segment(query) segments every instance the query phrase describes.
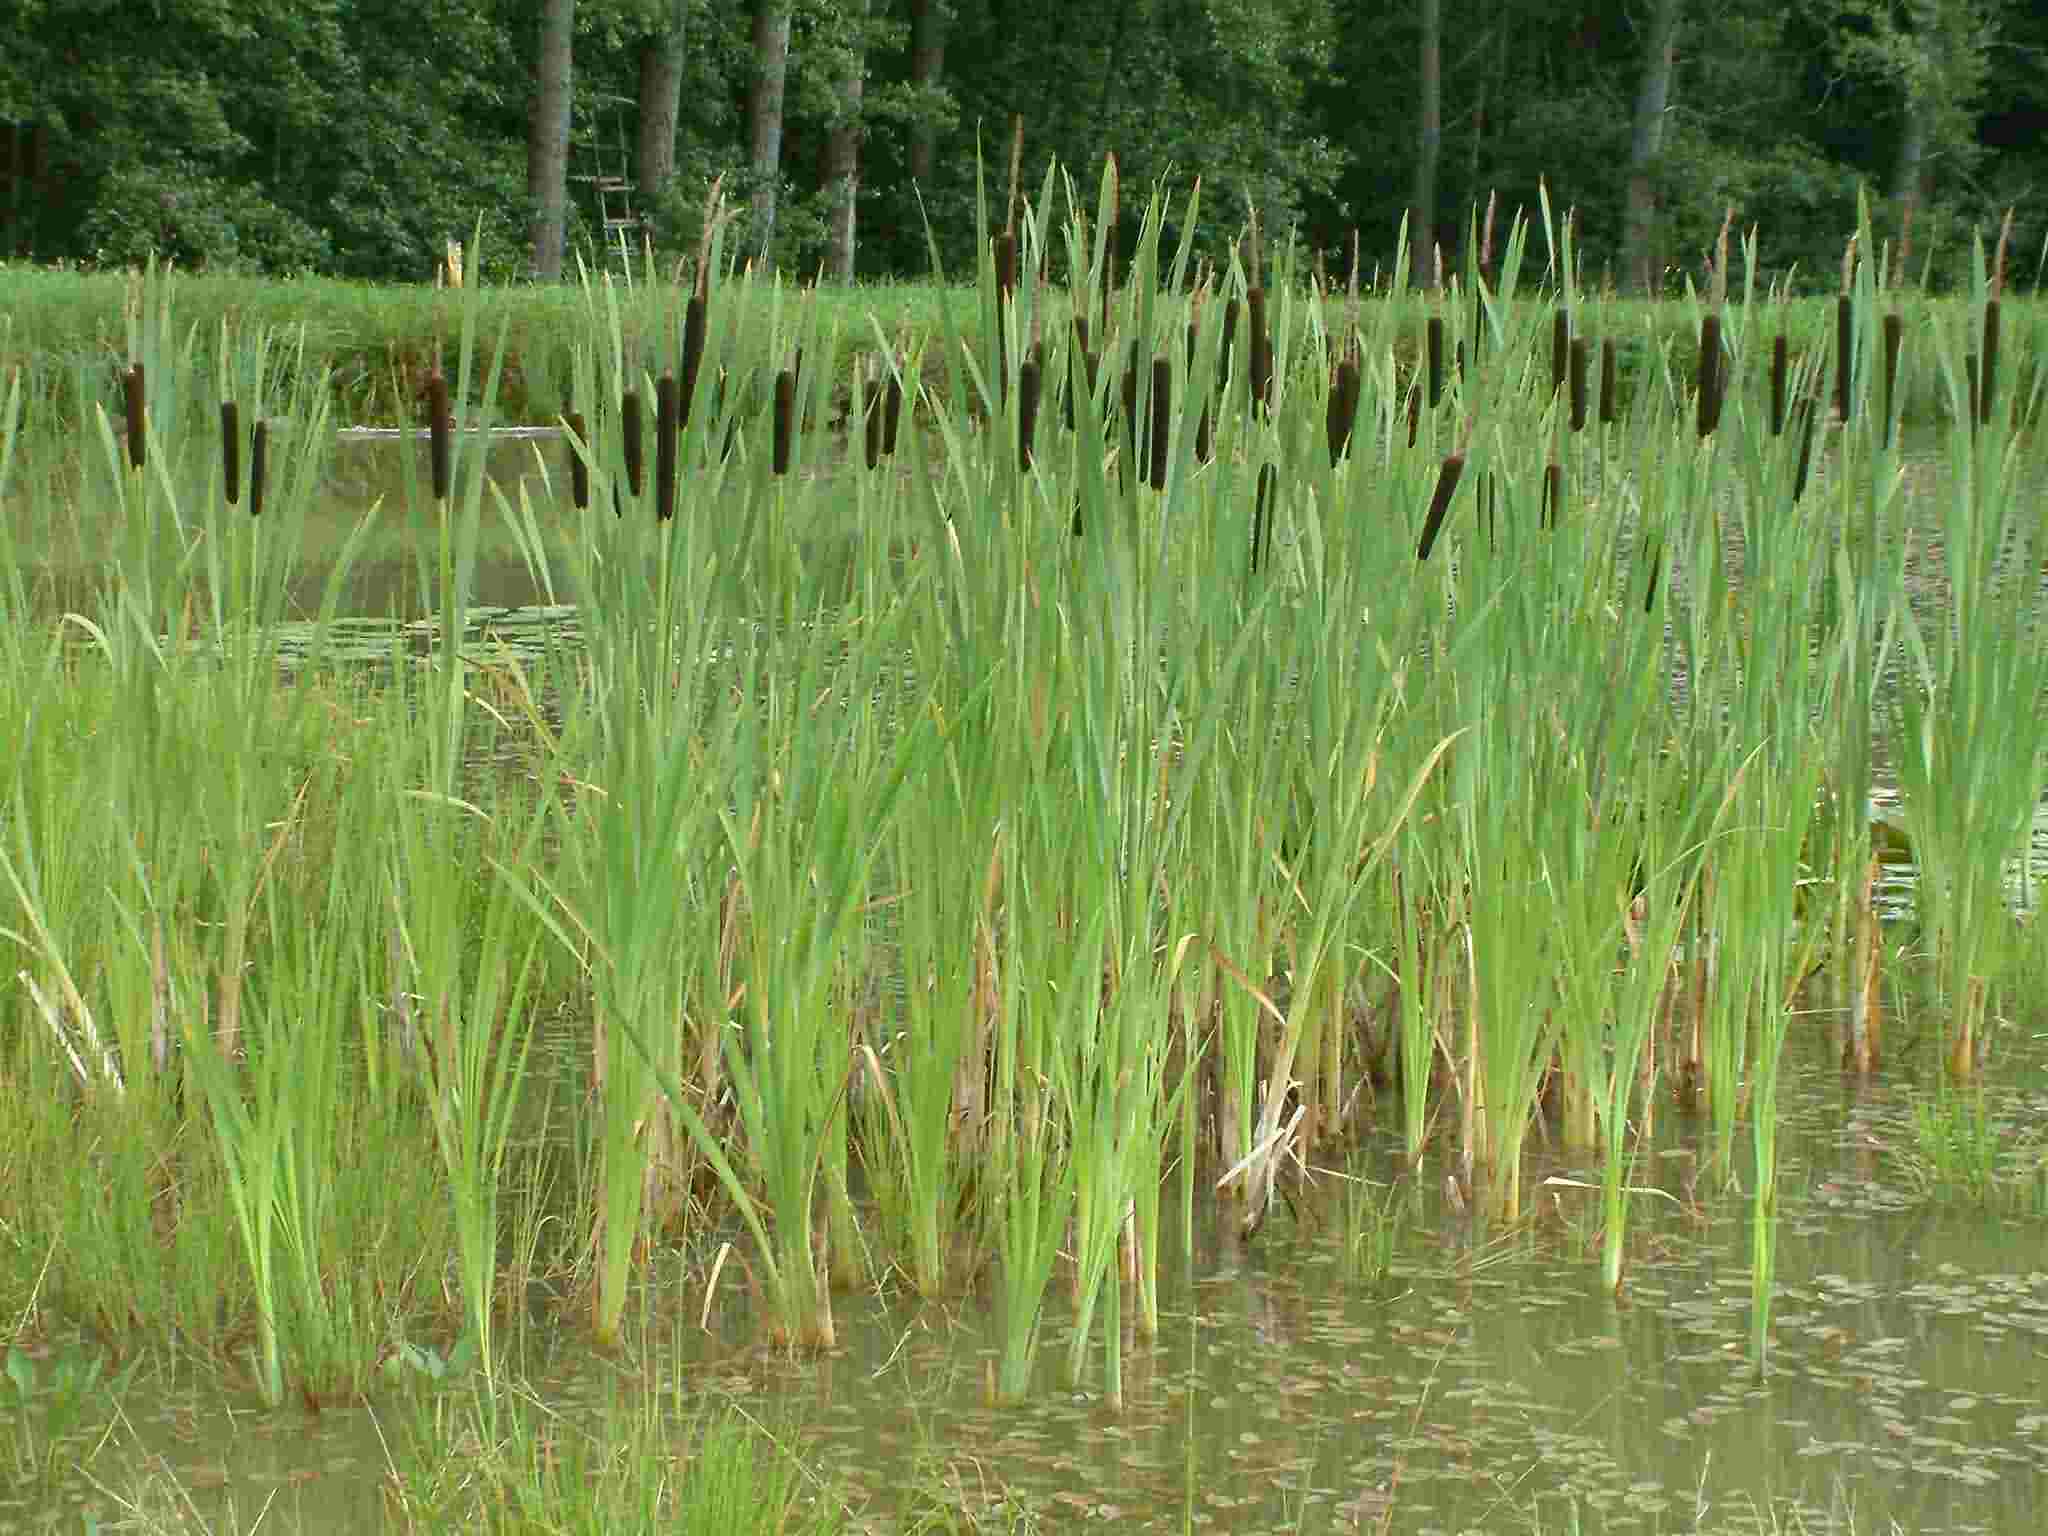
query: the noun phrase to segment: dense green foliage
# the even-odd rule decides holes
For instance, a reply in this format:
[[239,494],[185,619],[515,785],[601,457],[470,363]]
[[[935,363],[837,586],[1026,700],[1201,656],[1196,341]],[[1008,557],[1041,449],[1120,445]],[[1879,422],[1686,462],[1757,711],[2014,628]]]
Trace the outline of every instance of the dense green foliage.
[[[124,266],[153,254],[191,265],[420,281],[449,239],[484,225],[487,262],[523,271],[530,212],[526,135],[543,10],[537,0],[152,0],[18,0],[0,26],[0,250],[38,260]],[[1003,194],[1012,118],[1026,123],[1027,184],[1049,154],[1077,166],[1114,152],[1134,194],[1157,179],[1203,177],[1212,254],[1256,203],[1272,229],[1297,228],[1335,266],[1359,228],[1366,268],[1388,268],[1414,189],[1425,7],[1312,0],[1018,4],[1013,0],[772,0],[791,17],[771,254],[804,273],[827,259],[836,134],[851,129],[858,159],[859,275],[924,275],[928,217],[950,266],[966,258],[977,173]],[[1663,134],[1647,169],[1657,194],[1659,270],[1693,271],[1727,208],[1761,229],[1764,267],[1827,281],[1860,184],[1896,204],[1878,234],[1895,235],[1909,160],[1917,185],[1913,252],[1946,280],[1962,276],[1963,229],[1981,228],[2048,174],[2042,135],[2048,18],[2014,0],[1683,0]],[[1634,107],[1646,60],[1646,8],[1609,0],[1440,0],[1441,132],[1432,236],[1451,252],[1464,242],[1467,209],[1496,189],[1507,207],[1533,207],[1542,176],[1557,207],[1576,207],[1588,274],[1597,279],[1621,243]],[[708,179],[721,173],[743,206],[763,175],[749,120],[760,0],[584,0],[575,13],[571,178],[595,170],[596,145],[630,170],[653,39],[680,36],[682,72],[672,177],[636,200],[665,253],[691,249]],[[599,243],[590,183],[570,181],[571,248]]]

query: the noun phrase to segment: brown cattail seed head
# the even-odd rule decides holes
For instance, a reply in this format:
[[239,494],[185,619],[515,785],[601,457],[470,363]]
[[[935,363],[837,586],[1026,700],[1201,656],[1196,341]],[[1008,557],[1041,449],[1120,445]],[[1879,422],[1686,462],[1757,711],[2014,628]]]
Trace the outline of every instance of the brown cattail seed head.
[[259,418],[254,425],[251,446],[250,481],[250,515],[257,518],[262,512],[267,473],[268,420]]
[[1884,409],[1885,417],[1883,431],[1885,443],[1889,442],[1896,401],[1896,383],[1903,337],[1903,319],[1896,311],[1885,315],[1882,322],[1884,361]]
[[774,385],[772,457],[772,472],[777,476],[786,475],[790,466],[795,418],[796,376],[793,368],[784,368],[776,374]]
[[1771,369],[1771,398],[1770,411],[1771,435],[1777,436],[1782,433],[1785,421],[1789,362],[1788,340],[1781,332],[1774,338]]
[[1721,405],[1721,363],[1722,359],[1721,318],[1718,313],[1710,312],[1702,318],[1697,366],[1697,427],[1699,436],[1704,438],[1712,434],[1718,423]]
[[1154,358],[1151,371],[1150,448],[1150,483],[1155,492],[1164,491],[1167,477],[1171,392],[1171,366],[1168,358],[1163,355]]
[[1837,300],[1836,331],[1836,360],[1837,364],[1836,405],[1838,413],[1845,422],[1850,418],[1852,401],[1853,331],[1853,304],[1846,290]]
[[1256,486],[1250,569],[1255,574],[1264,561],[1269,547],[1274,498],[1277,488],[1277,469],[1272,463],[1261,465]]
[[630,496],[639,497],[642,488],[643,438],[642,404],[637,390],[627,389],[621,395],[621,431],[628,490]]
[[702,293],[692,295],[686,308],[683,344],[683,356],[679,403],[679,427],[688,425],[706,343],[708,300]]
[[451,426],[448,390],[445,375],[437,368],[427,379],[431,475],[433,494],[436,500],[445,501],[450,493]]
[[1582,431],[1587,421],[1589,345],[1584,336],[1572,337],[1569,348],[1569,393],[1570,429],[1574,432]]
[[673,518],[676,510],[678,441],[680,427],[678,382],[672,373],[664,372],[656,381],[656,503],[657,519],[664,522]]
[[589,502],[589,480],[587,459],[588,441],[587,424],[581,412],[570,411],[564,418],[570,439],[569,466],[573,505],[579,511],[586,510]]
[[1442,462],[1438,479],[1417,548],[1418,562],[1427,562],[1445,520],[1464,470],[1465,456],[1462,451],[1449,454]]
[[122,376],[128,458],[132,468],[139,471],[146,465],[145,371],[142,362],[133,362]]
[[1033,463],[1033,442],[1041,392],[1041,371],[1039,362],[1034,358],[1028,358],[1020,365],[1019,374],[1018,461],[1021,468],[1028,470]]
[[223,401],[220,408],[224,492],[226,503],[231,506],[238,504],[240,488],[240,437],[238,404],[234,401]]

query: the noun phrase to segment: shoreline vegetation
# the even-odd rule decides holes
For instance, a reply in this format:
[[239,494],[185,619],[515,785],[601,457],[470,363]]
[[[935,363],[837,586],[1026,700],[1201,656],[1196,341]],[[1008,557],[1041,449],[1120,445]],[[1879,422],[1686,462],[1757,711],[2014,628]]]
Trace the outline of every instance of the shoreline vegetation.
[[[538,1305],[609,1353],[631,1350],[653,1251],[681,1250],[702,1309],[744,1307],[774,1348],[830,1351],[836,1294],[876,1284],[987,1308],[990,1398],[1014,1403],[1057,1375],[1119,1409],[1126,1341],[1159,1332],[1159,1276],[1197,1205],[1225,1209],[1246,1243],[1373,1137],[1495,1231],[1529,1219],[1525,1148],[1539,1134],[1574,1162],[1601,1235],[1586,1285],[1625,1294],[1649,1136],[1671,1114],[1698,1127],[1703,1198],[1739,1205],[1753,1225],[1747,1352],[1771,1354],[1778,1074],[1788,1031],[1821,1029],[1851,1079],[1901,1060],[1967,1107],[2048,984],[2030,851],[2048,735],[2037,316],[2004,298],[2005,247],[1980,251],[1969,297],[1931,301],[1894,282],[1867,223],[1847,241],[1838,300],[1788,303],[1747,287],[1733,230],[1693,299],[1651,311],[1581,291],[1566,220],[1473,218],[1472,266],[1438,294],[1318,288],[1253,226],[1222,268],[1165,243],[1166,199],[1123,212],[1113,163],[1087,192],[1057,176],[977,225],[978,281],[895,332],[862,302],[758,282],[726,261],[714,217],[687,286],[404,295],[443,347],[388,366],[432,443],[307,590],[299,566],[346,388],[316,326],[272,326],[204,280],[148,274],[118,285],[121,317],[61,365],[23,340],[72,334],[48,318],[0,331],[0,739],[15,743],[0,844],[0,1036],[1,1302],[32,1329],[80,1327],[119,1357],[177,1345],[274,1409],[358,1398],[418,1360],[473,1375],[484,1426],[513,1426],[515,1360]],[[520,313],[553,350],[549,403],[569,425],[538,484],[498,485],[453,420],[519,420],[512,342]],[[373,517],[405,520],[421,624],[365,660],[340,599]],[[471,609],[485,529],[508,541],[576,628],[514,652]],[[85,601],[50,610],[36,559],[57,528],[96,530],[106,556]],[[1941,433],[1938,494],[1910,485],[1901,428],[1917,403]],[[1895,841],[1919,867],[1910,914],[1883,922],[1872,885]],[[1977,1182],[1979,1199],[2039,1199],[2032,1165]],[[1870,813],[1880,771],[1897,780],[1897,828]],[[1071,1296],[1071,1332],[1042,1326],[1051,1286]]]
[[[586,345],[590,305],[579,282],[476,286],[473,302],[430,284],[375,284],[334,279],[167,273],[176,286],[178,323],[196,333],[195,361],[212,366],[223,334],[263,331],[304,341],[303,359],[326,373],[335,425],[389,427],[415,418],[414,402],[437,356],[453,356],[466,321],[501,354],[494,418],[502,425],[555,426],[563,410],[579,347]],[[128,361],[128,315],[136,305],[137,272],[59,270],[0,261],[0,374],[21,370],[25,414],[76,422],[96,401],[118,416],[118,374]],[[973,335],[979,287],[961,282],[803,283],[786,278],[732,285],[728,298],[770,309],[799,302],[812,306],[850,354],[877,360],[888,343],[926,356],[925,387],[942,396],[950,376],[932,344],[946,335]],[[1649,370],[1673,366],[1696,345],[1698,295],[1648,299],[1593,292],[1578,301],[1618,348],[1619,389],[1631,396]],[[1443,313],[1442,297],[1411,288],[1394,273],[1365,273],[1359,302],[1392,308],[1378,326],[1391,332],[1392,355],[1403,374],[1422,367],[1427,316]],[[692,272],[687,258],[650,282],[594,274],[599,283],[617,284],[622,338],[628,350],[654,353],[665,328],[673,328],[679,282]],[[1835,298],[1803,296],[1772,301],[1775,320],[1799,351],[1819,342],[1834,320]],[[1970,300],[1903,289],[1895,297],[1902,327],[1920,341]],[[1898,412],[1911,425],[1944,421],[1946,406],[1925,378],[1908,378]],[[2033,295],[2007,300],[2026,368],[2032,369]],[[1049,324],[1059,312],[1065,284],[1054,284],[1043,298]],[[1296,273],[1305,294],[1314,280]]]

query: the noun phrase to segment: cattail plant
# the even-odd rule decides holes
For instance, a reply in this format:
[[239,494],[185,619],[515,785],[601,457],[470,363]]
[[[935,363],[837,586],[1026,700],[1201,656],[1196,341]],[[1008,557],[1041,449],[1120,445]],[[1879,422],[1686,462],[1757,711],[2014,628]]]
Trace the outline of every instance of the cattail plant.
[[678,428],[686,428],[691,418],[696,390],[707,342],[710,280],[714,261],[713,248],[716,236],[725,219],[721,177],[714,179],[708,194],[690,297],[685,307],[678,409]]
[[1017,283],[1018,213],[1024,122],[1022,114],[1013,115],[1008,192],[1004,228],[992,238],[992,254],[996,285],[995,297],[994,382],[999,400],[1007,390],[1007,341],[1008,319]]
[[1249,331],[1250,363],[1248,373],[1249,405],[1255,418],[1264,414],[1270,403],[1272,359],[1270,336],[1266,328],[1266,296],[1262,287],[1255,284],[1248,290],[1246,304]]
[[1882,322],[1884,389],[1884,420],[1880,442],[1889,447],[1896,406],[1896,383],[1903,336],[1903,320],[1898,311],[1894,310],[1884,315]]
[[1116,156],[1112,153],[1105,155],[1108,206],[1103,237],[1103,252],[1101,282],[1101,328],[1106,339],[1111,329],[1112,308],[1116,286],[1116,271],[1120,192],[1120,178]]
[[[1472,365],[1476,371],[1481,359],[1485,326],[1485,308],[1487,289],[1492,277],[1492,250],[1498,193],[1490,192],[1487,203],[1473,295]],[[1438,284],[1441,288],[1441,255],[1438,259],[1439,271]]]
[[1881,1058],[1882,1014],[1881,964],[1883,945],[1873,893],[1882,863],[1874,854],[1866,863],[1856,901],[1856,918],[1848,1019],[1844,1038],[1842,1068],[1866,1076],[1875,1071]]
[[999,305],[1007,305],[1014,295],[1016,282],[1017,238],[1013,228],[999,232],[993,239],[993,255]]
[[1274,499],[1277,489],[1277,467],[1270,462],[1260,466],[1256,484],[1254,514],[1251,539],[1250,570],[1254,576],[1263,564],[1269,550]]
[[1433,412],[1441,400],[1444,376],[1444,323],[1441,315],[1433,314],[1427,318],[1425,329],[1425,348],[1427,365],[1428,405]]
[[1711,283],[1710,307],[1701,322],[1697,371],[1697,432],[1702,439],[1711,435],[1717,427],[1722,405],[1724,361],[1722,349],[1722,310],[1726,296],[1726,278],[1733,211],[1732,206],[1724,216],[1716,246]]
[[263,507],[267,466],[268,421],[259,417],[253,426],[250,461],[250,514],[252,518],[260,517]]
[[1544,528],[1553,530],[1558,526],[1564,502],[1564,479],[1562,465],[1554,459],[1545,466],[1540,521]]
[[427,379],[431,476],[433,495],[436,500],[445,502],[450,493],[451,424],[447,383],[444,374],[437,365]]
[[893,457],[895,453],[902,406],[902,389],[900,379],[892,372],[887,386],[884,416],[882,451],[885,456]]
[[622,393],[620,404],[620,420],[628,493],[636,499],[641,493],[642,479],[643,427],[641,401],[637,389],[627,388]]
[[2002,223],[1982,321],[1977,420],[1989,425],[1996,387],[2000,324],[2001,298],[2005,275],[2007,253],[2014,213],[2009,207]]
[[[1094,359],[1088,352],[1089,325],[1086,316],[1076,312],[1072,321],[1072,336],[1069,348],[1069,363],[1061,392],[1063,430],[1072,431],[1075,423],[1074,409],[1076,396],[1084,386],[1091,391],[1096,376]],[[1084,364],[1085,384],[1075,377],[1075,368]]]
[[[1199,341],[1199,320],[1207,289],[1206,274],[1192,295],[1185,335],[1185,365],[1189,379],[1193,379]],[[1193,454],[1197,464],[1208,464],[1213,454],[1213,424],[1209,405],[1204,401],[1198,420]]]
[[1589,349],[1587,340],[1581,336],[1572,338],[1569,353],[1569,389],[1570,429],[1575,433],[1582,431],[1586,423],[1588,407],[1588,373]]
[[1219,383],[1227,379],[1231,370],[1235,333],[1239,314],[1240,300],[1233,295],[1225,302],[1222,326],[1218,374]]
[[1782,435],[1786,414],[1787,387],[1789,371],[1789,350],[1787,337],[1781,332],[1774,338],[1770,376],[1770,430],[1773,437]]
[[1820,404],[1816,395],[1808,394],[1801,402],[1801,445],[1795,473],[1791,499],[1795,506],[1803,495],[1809,476],[1816,418]]
[[682,357],[682,370],[679,383],[678,412],[678,428],[688,427],[696,385],[705,348],[708,319],[708,296],[702,291],[705,275],[701,263],[698,278],[700,291],[693,294],[686,305]]
[[1851,292],[1858,237],[1852,234],[1846,247],[1842,263],[1841,291],[1836,304],[1836,411],[1844,422],[1849,420],[1852,410],[1854,316]]
[[1150,427],[1150,484],[1155,492],[1164,492],[1167,478],[1171,391],[1171,362],[1164,354],[1153,359],[1151,374]]
[[777,372],[774,387],[772,452],[771,466],[773,475],[784,476],[789,470],[795,423],[796,374],[792,366]]
[[122,376],[128,457],[131,468],[138,471],[144,468],[146,460],[145,373],[143,362],[132,363]]
[[1439,475],[1417,547],[1417,562],[1427,562],[1443,525],[1465,468],[1467,451],[1474,427],[1474,418],[1468,416],[1455,447],[1441,462]]
[[1036,355],[1031,355],[1021,364],[1019,374],[1018,423],[1018,461],[1020,469],[1029,471],[1033,462],[1033,443],[1041,390],[1041,367]]
[[1013,229],[1007,229],[992,236],[992,257],[996,281],[996,293],[994,353],[995,364],[993,380],[999,398],[1006,387],[1007,373],[1007,317],[1013,298],[1016,280],[1016,236]]
[[1569,309],[1561,303],[1555,311],[1552,330],[1551,361],[1551,398],[1556,398],[1562,391],[1566,382],[1571,334]]
[[1604,338],[1601,345],[1600,420],[1603,425],[1609,425],[1618,420],[1619,406],[1617,395],[1618,372],[1616,343],[1610,338]]
[[1131,346],[1131,356],[1122,374],[1120,390],[1121,407],[1126,437],[1125,462],[1131,464],[1136,464],[1140,449],[1136,360],[1138,344],[1134,339]]
[[1721,317],[1718,311],[1710,311],[1701,318],[1697,365],[1697,432],[1702,439],[1710,436],[1717,426],[1721,405]]
[[1360,393],[1360,376],[1359,365],[1347,347],[1346,354],[1337,364],[1332,373],[1326,419],[1326,434],[1330,460],[1333,468],[1342,460],[1350,445]]
[[678,444],[680,425],[679,393],[678,382],[672,372],[664,371],[656,381],[656,508],[658,521],[667,522],[674,517],[676,504]]
[[221,402],[220,411],[224,491],[226,503],[231,506],[238,504],[240,487],[240,444],[239,411],[237,402],[230,400]]
[[577,511],[587,510],[589,498],[589,483],[588,464],[585,456],[589,442],[586,422],[582,412],[571,411],[564,416],[569,438],[568,466],[572,491],[572,502]]

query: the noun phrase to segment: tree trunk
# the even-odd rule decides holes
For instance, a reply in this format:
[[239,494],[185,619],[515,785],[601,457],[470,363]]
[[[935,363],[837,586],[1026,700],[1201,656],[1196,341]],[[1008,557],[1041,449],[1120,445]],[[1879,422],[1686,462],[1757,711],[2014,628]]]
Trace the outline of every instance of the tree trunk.
[[1624,276],[1647,296],[1656,291],[1652,238],[1656,204],[1650,174],[1661,150],[1682,0],[1656,0],[1650,19],[1644,63],[1635,107],[1627,186],[1626,220],[1622,258]]
[[752,198],[752,242],[756,256],[765,259],[771,248],[779,187],[786,76],[791,17],[784,0],[757,0],[753,26],[755,74],[750,106],[752,138],[752,166],[755,182]]
[[[939,88],[944,70],[946,11],[945,0],[911,0],[912,32],[910,69],[912,83],[923,95]],[[920,110],[909,128],[908,167],[914,185],[927,183],[932,176],[937,138],[936,123],[928,110]]]
[[639,190],[650,203],[657,200],[674,175],[677,125],[679,119],[680,95],[686,57],[686,27],[690,0],[667,0],[663,27],[642,40],[639,58],[638,127],[635,173]]
[[543,0],[537,65],[530,114],[528,153],[528,194],[533,206],[530,236],[532,270],[538,279],[559,280],[562,268],[567,196],[566,187],[572,91],[574,0]]
[[1104,145],[1108,137],[1107,128],[1111,104],[1114,99],[1113,86],[1124,78],[1125,66],[1124,46],[1131,12],[1135,7],[1129,3],[1117,5],[1114,25],[1105,54],[1106,65],[1092,138],[1099,145]]
[[1492,59],[1491,68],[1482,70],[1479,77],[1463,196],[1471,207],[1479,205],[1487,135],[1492,124],[1488,113],[1491,101],[1506,94],[1508,32],[1504,27],[1497,27],[1483,49]]
[[851,282],[854,277],[860,153],[863,131],[861,112],[864,87],[867,0],[853,0],[847,17],[852,33],[848,40],[847,71],[837,91],[836,113],[827,144],[827,177],[832,199],[828,237],[827,270],[836,281]]
[[1410,221],[1411,284],[1420,290],[1433,286],[1436,271],[1434,255],[1438,166],[1441,152],[1441,0],[1420,0],[1420,106],[1419,133]]

